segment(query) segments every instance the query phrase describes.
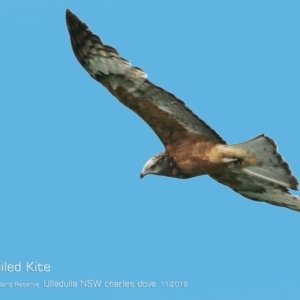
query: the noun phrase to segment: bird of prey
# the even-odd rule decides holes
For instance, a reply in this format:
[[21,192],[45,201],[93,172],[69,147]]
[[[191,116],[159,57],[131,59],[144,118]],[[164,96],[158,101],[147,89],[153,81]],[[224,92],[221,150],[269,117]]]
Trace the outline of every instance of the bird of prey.
[[88,73],[122,103],[141,117],[153,130],[165,146],[165,151],[149,159],[144,166],[141,173],[141,178],[149,174],[166,176],[184,179],[207,174],[217,181],[229,187],[246,198],[288,208],[293,210],[300,211],[300,198],[290,194],[289,189],[298,190],[298,181],[291,171],[288,164],[277,151],[276,143],[269,137],[262,135],[241,144],[229,145],[211,128],[202,120],[195,115],[184,103],[175,96],[149,81],[146,74],[140,68],[134,67],[126,60],[119,56],[118,51],[112,47],[104,44],[99,37],[91,32],[85,23],[69,10],[66,10],[66,19],[72,47],[78,61]]

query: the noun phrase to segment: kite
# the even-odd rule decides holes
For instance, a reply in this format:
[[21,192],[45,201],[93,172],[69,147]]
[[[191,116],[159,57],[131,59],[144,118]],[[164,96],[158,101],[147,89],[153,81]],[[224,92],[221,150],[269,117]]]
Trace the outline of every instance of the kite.
[[295,210],[300,212],[300,198],[289,193],[289,189],[298,190],[299,182],[293,174],[288,164],[278,152],[276,143],[269,137],[262,135],[241,144],[229,145],[211,128],[188,108],[185,103],[172,94],[157,86],[147,79],[147,74],[139,68],[131,66],[130,62],[120,57],[116,49],[102,43],[101,39],[90,31],[86,24],[69,10],[66,10],[66,19],[72,47],[78,61],[88,73],[122,103],[141,117],[154,131],[165,147],[165,151],[149,159],[144,166],[140,174],[141,178],[149,174],[185,179],[202,175],[208,175],[220,183],[227,186],[243,196],[252,200],[265,202]]

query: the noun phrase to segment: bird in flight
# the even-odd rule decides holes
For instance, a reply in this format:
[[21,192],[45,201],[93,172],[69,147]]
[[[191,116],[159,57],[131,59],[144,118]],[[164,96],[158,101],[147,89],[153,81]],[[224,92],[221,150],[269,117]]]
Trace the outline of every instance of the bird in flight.
[[300,212],[300,198],[290,194],[289,189],[298,190],[299,182],[292,173],[288,164],[278,152],[276,143],[269,137],[262,135],[241,144],[229,145],[211,128],[202,120],[195,115],[184,103],[175,96],[149,81],[145,72],[139,68],[131,66],[130,62],[119,56],[118,51],[112,47],[102,43],[101,39],[90,31],[86,24],[69,10],[66,10],[66,19],[72,47],[78,61],[88,73],[122,103],[141,117],[153,130],[165,146],[165,151],[149,159],[144,166],[140,174],[141,178],[149,174],[159,175],[184,179],[202,175],[208,175],[220,183],[224,184],[243,196],[252,200],[265,202],[295,210]]

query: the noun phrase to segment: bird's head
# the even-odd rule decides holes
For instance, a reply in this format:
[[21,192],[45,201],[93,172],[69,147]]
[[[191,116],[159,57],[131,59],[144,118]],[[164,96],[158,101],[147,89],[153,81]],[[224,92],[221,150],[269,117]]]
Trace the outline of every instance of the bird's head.
[[168,175],[170,172],[170,168],[169,168],[167,156],[166,157],[165,153],[162,153],[155,156],[148,160],[144,166],[140,176],[141,179],[145,176],[149,174],[159,175],[164,176],[168,176]]

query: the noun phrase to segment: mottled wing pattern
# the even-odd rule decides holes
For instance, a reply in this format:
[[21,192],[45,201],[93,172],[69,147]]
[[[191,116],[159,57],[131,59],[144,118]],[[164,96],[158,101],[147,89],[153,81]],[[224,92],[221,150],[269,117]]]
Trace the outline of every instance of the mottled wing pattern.
[[[234,169],[230,171],[226,171],[218,173],[210,174],[211,177],[220,183],[224,184],[243,196],[252,200],[264,202],[274,205],[288,208],[293,210],[300,211],[300,198],[294,195],[291,195],[287,187],[276,183],[266,179],[254,175],[248,172],[247,168],[245,169]],[[293,187],[292,185],[288,188],[297,189],[298,184]]]
[[208,141],[225,144],[225,141],[212,129],[189,109],[185,105],[182,101],[178,99],[172,94],[155,85],[148,80],[146,74],[140,69],[136,67],[132,67],[128,61],[120,57],[116,49],[103,44],[99,37],[94,34],[88,29],[87,25],[82,22],[71,12],[67,9],[66,16],[67,24],[70,35],[72,47],[76,57],[80,63],[91,76],[106,87],[119,101],[139,115],[155,132],[166,147],[176,142],[189,138],[193,141]]

